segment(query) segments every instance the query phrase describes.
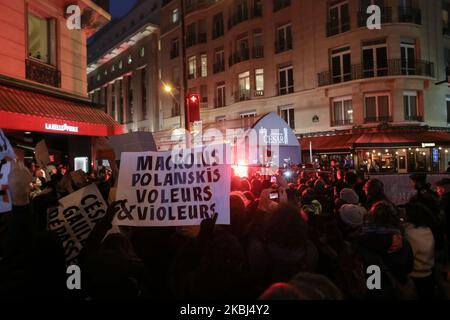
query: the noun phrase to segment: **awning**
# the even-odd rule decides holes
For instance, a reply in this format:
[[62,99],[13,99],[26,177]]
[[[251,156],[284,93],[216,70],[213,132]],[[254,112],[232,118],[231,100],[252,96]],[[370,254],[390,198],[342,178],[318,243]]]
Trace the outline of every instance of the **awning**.
[[353,149],[355,141],[357,140],[360,135],[350,134],[344,135],[323,136],[315,137],[307,137],[300,139],[302,151],[305,152],[310,150],[310,142],[314,151],[323,151],[321,152],[330,151],[349,151]]
[[113,118],[101,110],[95,109],[88,103],[65,99],[22,89],[0,85],[0,128],[4,129],[24,131],[57,133],[88,136],[112,136],[123,132],[123,126],[119,125]]
[[450,144],[450,132],[438,131],[405,131],[399,132],[392,131],[390,132],[366,133],[311,137],[306,137],[301,139],[302,150],[305,151],[309,150],[311,141],[313,151],[325,152],[326,151],[349,151],[357,148],[372,147],[396,147],[419,146],[423,144],[430,144],[435,143],[436,145],[441,144]]

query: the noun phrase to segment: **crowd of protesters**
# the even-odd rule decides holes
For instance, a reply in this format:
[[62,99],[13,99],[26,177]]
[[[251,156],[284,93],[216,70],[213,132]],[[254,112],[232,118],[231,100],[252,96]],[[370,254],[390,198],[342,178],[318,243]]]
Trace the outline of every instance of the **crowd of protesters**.
[[[79,256],[79,265],[82,271],[82,290],[68,291],[65,257],[61,241],[56,234],[47,230],[47,209],[58,205],[59,199],[91,183],[96,183],[104,198],[108,199],[114,184],[111,170],[103,168],[97,173],[70,172],[65,166],[35,167],[27,168],[14,162],[10,182],[14,206],[12,212],[0,215],[0,296],[17,297],[35,296],[94,300],[114,298],[171,299],[333,300],[350,299],[447,299],[447,272],[450,232],[450,179],[442,179],[432,191],[424,173],[414,173],[410,180],[418,193],[402,206],[395,206],[384,192],[383,182],[376,179],[366,180],[364,173],[335,165],[327,172],[301,169],[295,166],[270,177],[253,174],[249,177],[232,176],[230,201],[231,226],[216,226],[214,217],[204,220],[199,228],[120,228],[120,233],[107,233],[122,202],[111,203],[108,212],[92,231]],[[369,288],[370,266],[378,266],[380,273],[380,284],[375,288]]]

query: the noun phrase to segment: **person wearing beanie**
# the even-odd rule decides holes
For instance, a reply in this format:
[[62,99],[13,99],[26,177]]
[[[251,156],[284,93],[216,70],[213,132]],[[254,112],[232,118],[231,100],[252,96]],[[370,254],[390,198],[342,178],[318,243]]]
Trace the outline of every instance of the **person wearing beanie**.
[[367,214],[366,210],[362,207],[352,204],[345,204],[340,208],[339,212],[339,216],[342,222],[347,226],[353,229],[356,229],[362,226],[364,218],[364,215]]
[[359,203],[359,197],[353,189],[347,188],[345,188],[341,190],[340,194],[340,198],[345,204],[349,204],[358,205]]

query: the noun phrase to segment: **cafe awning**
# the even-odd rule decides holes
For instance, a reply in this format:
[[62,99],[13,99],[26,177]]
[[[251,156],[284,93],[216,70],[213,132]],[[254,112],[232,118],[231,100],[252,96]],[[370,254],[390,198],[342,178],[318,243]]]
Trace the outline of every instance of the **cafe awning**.
[[305,137],[300,139],[303,151],[309,150],[311,142],[313,151],[323,152],[344,151],[350,151],[358,148],[373,147],[397,147],[420,146],[424,144],[429,146],[443,144],[450,144],[450,132],[440,131],[392,131],[388,132],[365,133],[355,134],[349,134],[309,137]]
[[57,133],[64,134],[90,136],[109,136],[119,134],[123,132],[123,126],[119,125],[113,118],[101,110],[93,108],[88,102],[79,100],[67,99],[46,94],[14,87],[0,85],[0,128],[4,129],[24,131]]

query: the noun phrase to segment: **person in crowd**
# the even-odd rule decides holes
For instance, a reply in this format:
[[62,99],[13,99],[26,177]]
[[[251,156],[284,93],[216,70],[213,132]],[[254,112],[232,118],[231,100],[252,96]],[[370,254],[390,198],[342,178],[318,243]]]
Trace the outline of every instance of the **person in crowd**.
[[407,222],[405,224],[405,230],[406,236],[411,246],[414,256],[414,268],[410,276],[415,284],[419,299],[432,299],[434,295],[435,284],[433,272],[435,261],[435,242],[432,230],[435,228],[435,221],[429,209],[424,205],[420,203],[412,203],[405,206]]
[[372,179],[368,181],[367,181],[364,187],[364,191],[366,195],[367,200],[364,204],[364,207],[369,210],[372,206],[374,204],[377,202],[382,201],[388,201],[388,199],[384,192],[384,186],[383,182],[377,179]]

